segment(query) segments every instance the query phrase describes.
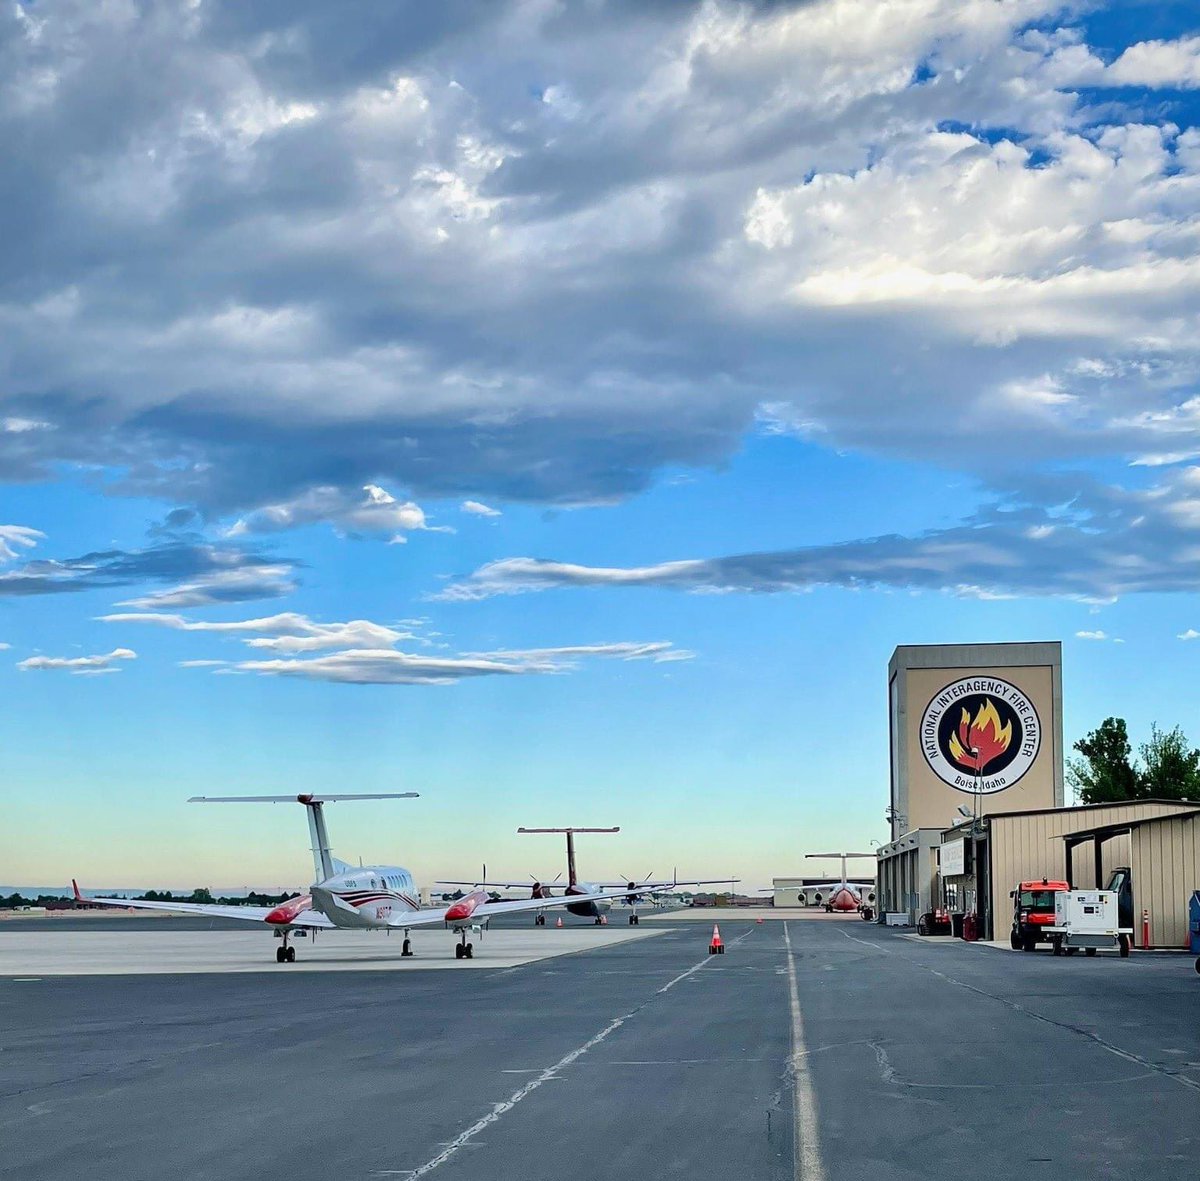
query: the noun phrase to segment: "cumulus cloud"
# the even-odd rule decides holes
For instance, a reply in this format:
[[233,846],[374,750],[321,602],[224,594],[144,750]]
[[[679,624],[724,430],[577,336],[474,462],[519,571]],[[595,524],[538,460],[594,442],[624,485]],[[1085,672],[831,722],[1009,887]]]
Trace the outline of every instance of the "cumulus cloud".
[[378,485],[366,485],[359,494],[329,486],[314,487],[288,502],[264,506],[237,521],[228,531],[230,537],[278,532],[314,523],[327,522],[349,535],[382,535],[394,542],[405,542],[405,532],[416,530],[430,530],[424,511],[413,501],[400,502]]
[[77,675],[120,672],[117,662],[133,660],[137,658],[136,652],[126,648],[117,648],[110,653],[71,658],[61,657],[34,656],[18,662],[17,668],[23,671],[36,670],[64,670]]
[[492,518],[502,515],[500,511],[478,501],[468,499],[463,502],[461,506],[461,511],[474,515]]
[[1119,638],[1112,637],[1102,630],[1082,630],[1075,633],[1076,638],[1089,641],[1110,642],[1119,644],[1125,642]]
[[1190,628],[1184,632],[1177,635],[1178,640],[1189,641],[1200,639],[1200,631]]
[[[1194,85],[1195,38],[1142,43],[1105,62],[1059,0],[915,0],[893,5],[817,0],[797,4],[595,5],[379,6],[350,23],[319,7],[53,5],[0,13],[0,124],[7,247],[0,268],[4,422],[39,425],[0,430],[0,479],[39,479],[63,463],[88,465],[111,490],[192,505],[250,535],[324,519],[343,531],[402,538],[419,511],[414,502],[363,503],[358,488],[403,487],[406,495],[604,504],[646,488],[664,468],[723,463],[762,418],[833,446],[860,446],[958,467],[1025,467],[1047,457],[1195,455],[1200,133],[1143,110],[1135,92],[1095,105],[1081,87]],[[139,69],[118,67],[136,45]]]

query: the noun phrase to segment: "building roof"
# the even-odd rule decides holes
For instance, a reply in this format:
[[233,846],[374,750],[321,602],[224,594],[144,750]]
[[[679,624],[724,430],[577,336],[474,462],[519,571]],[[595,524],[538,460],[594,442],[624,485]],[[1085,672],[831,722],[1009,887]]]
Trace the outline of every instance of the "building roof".
[[1051,808],[1039,808],[1000,812],[988,812],[981,818],[988,820],[1047,813],[1082,812],[1094,809],[1132,807],[1150,804],[1156,804],[1171,807],[1178,807],[1182,812],[1192,807],[1200,811],[1200,801],[1162,799],[1157,797],[1143,799],[1116,801]]
[[1124,822],[1116,822],[1103,825],[1098,825],[1088,829],[1077,829],[1065,834],[1060,834],[1059,839],[1079,841],[1102,835],[1114,835],[1124,833],[1147,824],[1184,819],[1191,820],[1200,814],[1200,805],[1189,810],[1182,810],[1174,813],[1128,820]]

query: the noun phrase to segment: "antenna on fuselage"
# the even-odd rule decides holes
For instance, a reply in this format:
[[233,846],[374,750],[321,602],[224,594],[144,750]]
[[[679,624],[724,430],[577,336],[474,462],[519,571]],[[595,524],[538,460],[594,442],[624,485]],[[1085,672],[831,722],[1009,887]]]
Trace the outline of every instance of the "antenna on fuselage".
[[574,886],[577,882],[574,843],[574,833],[616,833],[620,831],[619,826],[606,828],[588,827],[566,827],[532,828],[518,827],[517,834],[538,834],[553,833],[566,834],[567,842],[568,874],[568,886]]
[[299,803],[305,805],[308,817],[316,882],[324,881],[334,876],[333,862],[329,838],[323,813],[323,804],[332,802],[412,798],[420,797],[418,792],[380,793],[317,795],[309,793],[284,796],[208,797],[199,796],[189,798],[188,802],[215,803]]

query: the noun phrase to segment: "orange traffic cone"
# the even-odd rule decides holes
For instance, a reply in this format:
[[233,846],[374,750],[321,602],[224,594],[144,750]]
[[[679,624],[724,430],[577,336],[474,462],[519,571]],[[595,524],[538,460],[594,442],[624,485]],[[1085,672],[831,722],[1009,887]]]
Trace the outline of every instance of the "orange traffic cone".
[[563,928],[563,920],[561,915],[557,917],[556,924],[556,928]]
[[762,916],[759,916],[756,920],[756,924],[761,924],[765,921],[764,920]]
[[722,942],[718,926],[715,923],[709,949],[709,954],[723,954],[725,949],[723,942]]
[[608,921],[607,916],[601,916],[600,921],[601,925],[608,925]]

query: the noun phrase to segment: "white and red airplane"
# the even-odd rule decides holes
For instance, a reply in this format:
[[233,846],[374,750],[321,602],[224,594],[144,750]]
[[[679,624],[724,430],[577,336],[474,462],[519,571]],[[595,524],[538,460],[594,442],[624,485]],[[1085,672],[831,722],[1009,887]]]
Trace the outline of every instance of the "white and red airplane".
[[488,892],[478,888],[448,906],[421,908],[411,872],[398,866],[353,866],[332,856],[322,805],[342,801],[414,798],[418,792],[369,794],[223,797],[192,797],[190,803],[301,803],[307,810],[316,878],[308,893],[271,907],[133,900],[113,897],[85,897],[73,880],[76,900],[118,907],[203,915],[266,923],[282,941],[276,952],[277,963],[294,962],[297,953],[289,937],[312,934],[321,929],[398,930],[405,932],[400,956],[412,956],[410,931],[423,927],[444,926],[460,934],[454,958],[473,958],[473,944],[467,940],[469,932],[481,935],[492,916],[600,903],[625,896],[627,890],[598,890],[556,898],[541,897],[507,902],[491,902]]
[[[623,898],[631,908],[628,918],[629,925],[640,925],[637,903],[645,895],[674,893],[679,887],[721,883],[737,883],[737,878],[706,879],[685,881],[673,880],[594,883],[580,881],[576,869],[574,837],[576,833],[619,833],[619,827],[579,827],[517,828],[518,834],[566,834],[568,880],[562,896],[556,897],[551,893],[561,874],[547,884],[534,878],[531,887],[529,882],[495,881],[466,882],[462,881],[440,881],[441,885],[505,888],[531,888],[530,901],[540,900],[545,905],[565,905],[570,914],[593,919],[596,926],[605,923],[612,899]],[[535,925],[545,925],[546,914],[539,912],[534,917]]]
[[841,882],[833,888],[823,904],[827,913],[837,912],[848,913],[858,912],[866,916],[867,908],[873,908],[875,897],[874,892],[869,883],[852,883],[847,878],[847,860],[853,858],[875,858],[877,854],[871,853],[832,852],[828,853],[807,854],[808,858],[826,859],[835,858],[841,861]]

